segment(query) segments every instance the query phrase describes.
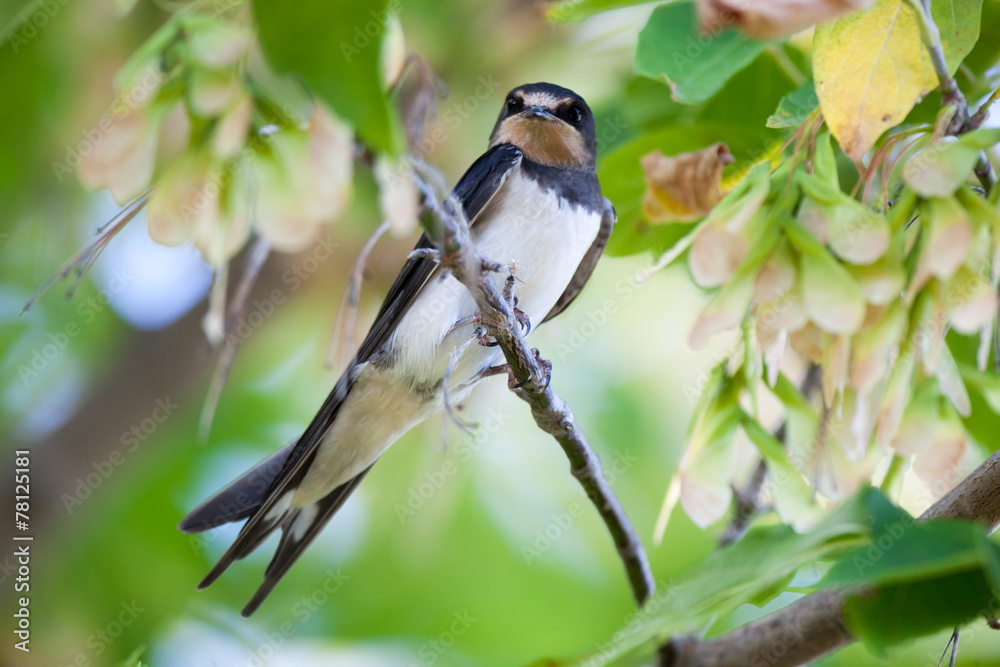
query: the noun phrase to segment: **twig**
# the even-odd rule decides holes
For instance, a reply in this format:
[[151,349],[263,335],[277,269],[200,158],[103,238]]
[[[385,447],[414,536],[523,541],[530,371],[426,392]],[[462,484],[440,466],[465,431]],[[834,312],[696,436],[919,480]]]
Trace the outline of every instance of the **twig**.
[[347,360],[354,349],[354,335],[357,319],[364,272],[369,257],[378,241],[392,227],[388,221],[383,221],[364,244],[356,259],[337,314],[323,366],[330,371],[336,366],[347,366]]
[[424,222],[429,237],[440,252],[441,263],[469,290],[479,308],[482,324],[503,352],[512,377],[520,388],[515,390],[518,396],[528,403],[537,425],[556,439],[569,459],[571,472],[580,483],[607,526],[625,568],[634,596],[640,605],[653,593],[655,586],[643,545],[602,472],[599,460],[576,423],[570,407],[550,389],[546,367],[528,346],[511,307],[497,287],[490,272],[498,267],[481,254],[470,236],[468,224],[461,204],[451,195],[440,202],[429,180],[441,184],[443,180],[429,165],[412,158],[414,180],[424,196],[426,205],[432,213]]
[[910,0],[918,21],[923,41],[928,50],[934,70],[937,75],[943,103],[952,106],[956,110],[948,127],[947,134],[955,135],[960,132],[968,119],[968,103],[950,72],[944,54],[939,31],[932,17],[930,0]]
[[[762,459],[745,487],[735,492],[736,504],[735,511],[729,525],[722,535],[719,540],[719,546],[722,547],[739,540],[747,531],[754,516],[763,509],[759,503],[759,495],[765,481],[767,471],[766,464]],[[822,368],[816,364],[811,364],[802,380],[799,389],[800,393],[808,400],[816,389],[820,386],[822,377]],[[787,432],[787,422],[783,421],[775,432],[775,438],[784,445]]]
[[66,293],[66,299],[71,298],[87,273],[108,244],[126,224],[138,215],[148,202],[151,192],[147,190],[125,206],[109,221],[96,230],[97,238],[78,252],[57,272],[40,285],[22,308],[20,315],[28,311],[47,291],[54,283],[73,275],[72,282]]
[[945,657],[951,649],[951,655],[949,661],[949,667],[955,667],[955,662],[957,657],[957,653],[960,630],[960,626],[957,625],[947,644],[937,666],[940,667],[943,665]]
[[[857,638],[848,630],[844,620],[844,607],[849,595],[841,590],[823,590],[803,598],[774,613],[743,626],[727,634],[704,641],[691,637],[677,638],[673,643],[673,660],[664,664],[674,667],[734,667],[760,663],[775,667],[794,667],[812,661],[854,642]],[[951,518],[975,521],[992,533],[1000,524],[1000,450],[991,456],[956,487],[924,512],[919,519]],[[774,649],[777,645],[783,649],[780,655]]]
[[[939,30],[933,20],[930,0],[910,0],[918,20],[923,41],[928,50],[932,63],[938,78],[943,104],[954,108],[954,113],[945,131],[946,134],[956,136],[979,128],[988,115],[989,106],[996,100],[1000,90],[995,91],[985,103],[974,113],[970,115],[968,103],[949,70],[943,51]],[[985,154],[981,152],[975,168],[975,174],[988,195],[996,181],[991,165]]]
[[243,340],[242,336],[236,335],[236,328],[246,313],[246,308],[251,291],[257,280],[270,252],[270,245],[263,237],[259,237],[251,248],[242,277],[231,302],[229,315],[225,328],[225,335],[228,344],[224,345],[217,362],[199,420],[198,435],[199,440],[206,441],[210,432],[220,397],[226,383],[237,352]]
[[[742,489],[734,489],[735,503],[734,512],[729,524],[719,540],[719,547],[726,546],[741,539],[748,529],[753,518],[758,512],[760,508],[759,497],[766,479],[767,469],[766,464],[762,458],[758,463],[746,486]],[[784,422],[780,428],[780,435],[776,434],[778,440],[783,440],[785,428]]]

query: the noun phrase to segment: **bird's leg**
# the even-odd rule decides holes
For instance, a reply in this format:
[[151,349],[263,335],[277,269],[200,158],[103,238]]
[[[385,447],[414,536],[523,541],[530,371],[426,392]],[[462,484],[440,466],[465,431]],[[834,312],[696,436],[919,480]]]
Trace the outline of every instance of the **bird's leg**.
[[[513,390],[521,388],[527,380],[518,382],[509,363],[488,367],[480,373],[480,379],[506,373],[508,377],[508,388]],[[545,375],[545,387],[548,387],[551,380],[552,363],[547,360],[541,358],[539,350],[533,347],[532,352],[537,362],[541,367]]]
[[480,378],[490,377],[502,374],[506,374],[508,378],[508,389],[519,389],[524,383],[518,383],[509,364],[501,364],[503,365],[491,366],[480,373]]
[[476,324],[481,323],[481,314],[477,312],[472,315],[457,320],[448,331],[449,334],[457,329],[470,324]]
[[518,300],[514,293],[516,262],[512,260],[508,267],[508,274],[502,291],[502,295],[522,329],[522,335],[527,336],[531,330],[531,322],[527,315],[522,311],[517,308]]

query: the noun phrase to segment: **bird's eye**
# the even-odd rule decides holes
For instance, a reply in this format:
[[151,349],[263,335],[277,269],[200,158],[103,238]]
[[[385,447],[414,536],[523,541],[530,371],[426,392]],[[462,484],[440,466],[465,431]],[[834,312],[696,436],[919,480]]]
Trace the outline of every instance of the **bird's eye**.
[[512,96],[507,99],[506,104],[508,110],[514,110],[518,105],[518,101],[516,97]]
[[569,108],[567,112],[567,116],[568,120],[572,123],[578,123],[582,120],[583,116],[583,112],[579,106],[574,105]]

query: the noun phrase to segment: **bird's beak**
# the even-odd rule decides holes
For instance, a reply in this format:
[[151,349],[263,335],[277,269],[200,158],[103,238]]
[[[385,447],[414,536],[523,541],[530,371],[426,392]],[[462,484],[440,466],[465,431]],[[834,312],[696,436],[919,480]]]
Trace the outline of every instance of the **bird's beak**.
[[544,120],[560,120],[543,107],[539,106],[532,106],[517,114],[518,115],[527,118],[538,118]]

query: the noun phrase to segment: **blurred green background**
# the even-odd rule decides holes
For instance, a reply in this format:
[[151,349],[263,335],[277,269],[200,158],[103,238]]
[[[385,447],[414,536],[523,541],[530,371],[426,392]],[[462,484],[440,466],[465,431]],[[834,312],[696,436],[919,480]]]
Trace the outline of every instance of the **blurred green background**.
[[[16,651],[5,626],[0,665],[114,665],[143,646],[142,660],[156,667],[227,665],[511,665],[592,651],[622,626],[634,606],[609,537],[571,476],[559,447],[534,427],[526,407],[497,379],[479,388],[461,413],[482,426],[475,438],[434,417],[398,442],[257,614],[247,621],[237,613],[256,587],[273,548],[267,544],[204,593],[194,588],[239,529],[232,525],[198,536],[182,535],[174,526],[203,498],[301,431],[337,379],[322,363],[339,301],[355,255],[378,221],[372,174],[359,166],[352,206],[331,231],[331,257],[272,255],[250,302],[266,315],[242,345],[207,442],[197,439],[197,423],[215,359],[200,330],[210,273],[192,248],[164,249],[150,242],[141,216],[114,240],[70,300],[61,282],[28,312],[19,316],[23,303],[118,210],[107,193],[90,193],[59,167],[113,99],[112,76],[134,50],[166,19],[174,4],[141,2],[124,18],[115,0],[50,2],[51,15],[29,40],[0,47],[0,358],[0,424],[9,471],[15,449],[30,448],[32,465],[31,654]],[[648,257],[605,258],[581,299],[562,317],[533,334],[533,341],[554,364],[553,386],[572,405],[643,540],[660,582],[711,551],[722,525],[702,532],[676,512],[662,546],[651,544],[653,523],[683,444],[687,421],[705,372],[726,353],[726,338],[696,354],[686,347],[687,328],[706,299],[678,268],[637,287],[631,281]],[[400,14],[409,50],[421,52],[450,88],[439,108],[446,137],[427,157],[453,180],[481,153],[507,89],[543,79],[575,89],[594,106],[604,153],[645,129],[680,115],[663,85],[631,80],[634,39],[652,8],[623,9],[572,26],[546,24],[541,3],[404,0]],[[380,242],[368,264],[359,327],[367,325],[414,238]],[[857,646],[823,664],[934,664],[947,639],[933,636],[879,659]],[[749,96],[717,113],[760,125],[790,82],[757,103]],[[962,665],[996,664],[993,638],[971,630],[961,644]],[[0,589],[5,608],[13,608],[12,547],[0,550]],[[0,11],[1,27],[43,3],[4,3]],[[730,625],[763,613],[749,606]],[[4,507],[14,492],[11,480],[3,479]],[[287,278],[297,267],[309,273],[299,283]]]

